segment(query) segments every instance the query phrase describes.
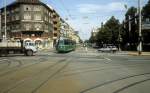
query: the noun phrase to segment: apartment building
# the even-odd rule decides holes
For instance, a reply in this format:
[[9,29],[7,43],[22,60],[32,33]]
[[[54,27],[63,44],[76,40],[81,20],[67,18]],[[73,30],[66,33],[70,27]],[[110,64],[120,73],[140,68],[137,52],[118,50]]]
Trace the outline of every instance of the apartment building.
[[[18,40],[22,39],[23,40],[26,42],[31,41],[35,42],[36,44],[39,48],[44,48],[42,47],[48,48],[53,47],[53,33],[54,29],[53,24],[53,16],[54,14],[52,9],[51,9],[45,4],[38,0],[16,0],[16,1],[12,3],[9,5],[7,5],[6,9],[7,27],[7,39],[11,39]],[[2,37],[5,33],[5,10],[4,6],[2,9],[1,7],[1,15],[2,21],[1,19],[2,29],[1,31]]]

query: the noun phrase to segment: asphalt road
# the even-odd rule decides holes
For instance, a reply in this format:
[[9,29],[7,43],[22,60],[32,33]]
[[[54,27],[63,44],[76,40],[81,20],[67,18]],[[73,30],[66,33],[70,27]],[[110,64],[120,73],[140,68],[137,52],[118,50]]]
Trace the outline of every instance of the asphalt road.
[[63,54],[59,54],[54,51],[47,51],[45,50],[38,53],[31,57],[27,57],[22,55],[12,55],[8,57],[0,57],[0,93],[150,93],[150,56],[134,56],[123,54],[115,53],[117,54],[105,53],[98,53],[93,49],[87,50],[86,52],[84,48],[80,48],[73,52]]

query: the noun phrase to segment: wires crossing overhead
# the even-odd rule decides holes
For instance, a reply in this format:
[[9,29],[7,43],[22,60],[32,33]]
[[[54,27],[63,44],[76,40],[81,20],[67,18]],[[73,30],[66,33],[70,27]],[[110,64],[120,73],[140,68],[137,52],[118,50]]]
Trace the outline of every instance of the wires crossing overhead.
[[68,18],[73,19],[72,15],[71,15],[69,10],[64,3],[64,1],[62,0],[58,0],[56,1],[60,1],[59,2],[63,7],[67,14],[67,18],[68,16],[67,20]]

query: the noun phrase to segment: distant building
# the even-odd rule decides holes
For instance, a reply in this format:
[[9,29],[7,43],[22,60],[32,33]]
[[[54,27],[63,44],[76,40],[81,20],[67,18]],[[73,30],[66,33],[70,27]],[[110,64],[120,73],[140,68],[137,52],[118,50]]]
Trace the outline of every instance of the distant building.
[[92,32],[91,33],[91,34],[94,38],[97,34],[99,30],[97,29],[99,28],[93,28]]
[[[60,18],[56,11],[51,8],[47,5],[38,0],[16,0],[16,1],[8,5],[7,6],[7,13],[6,11],[7,17],[7,38],[9,39],[13,38],[15,40],[22,39],[27,42],[30,41],[31,41],[35,42],[38,47],[41,48],[49,48],[53,47],[53,43],[56,42],[56,39],[59,38],[60,29],[60,25],[59,21]],[[5,26],[4,28],[5,23],[4,21],[5,17],[4,8],[1,8],[1,17],[3,20],[1,21],[2,25],[2,30],[1,32],[3,36],[4,34]]]
[[60,35],[61,31],[60,33],[61,27],[61,20],[59,19],[61,19],[57,12],[54,10],[53,11],[52,15],[53,21],[53,38],[54,44],[53,42],[54,46],[55,46],[57,42],[57,41],[60,37]]
[[79,43],[80,39],[79,34],[78,36],[78,31],[74,31],[74,29],[70,27],[70,25],[62,19],[60,19],[61,25],[60,29],[61,27],[60,31],[60,35],[61,37],[65,37],[70,39],[76,41],[76,43]]

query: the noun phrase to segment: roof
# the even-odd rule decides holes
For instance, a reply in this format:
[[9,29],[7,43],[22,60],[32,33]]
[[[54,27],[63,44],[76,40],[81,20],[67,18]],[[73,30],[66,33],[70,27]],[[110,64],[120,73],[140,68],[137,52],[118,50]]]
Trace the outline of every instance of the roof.
[[[51,11],[55,11],[54,10],[51,6],[44,3],[38,0],[36,1],[38,2],[30,2],[27,0],[29,2],[25,2],[17,0],[7,5],[7,7],[15,6],[21,4],[26,4],[39,5],[43,5],[44,6]],[[3,10],[4,8],[3,6],[0,10]],[[33,0],[31,0],[31,1],[32,1]]]

